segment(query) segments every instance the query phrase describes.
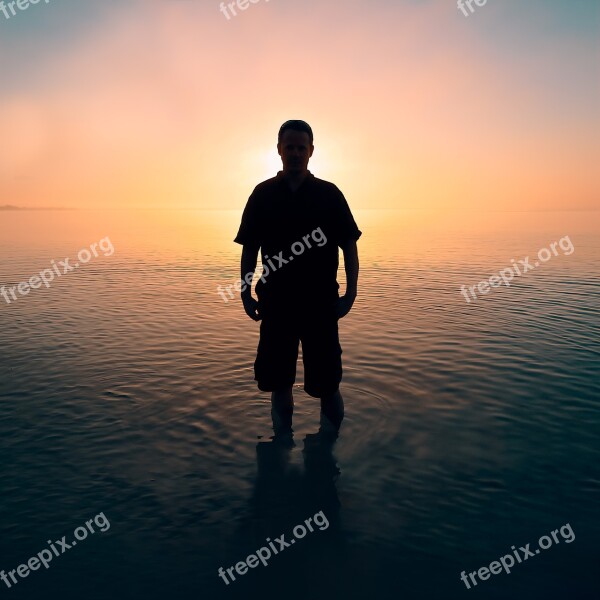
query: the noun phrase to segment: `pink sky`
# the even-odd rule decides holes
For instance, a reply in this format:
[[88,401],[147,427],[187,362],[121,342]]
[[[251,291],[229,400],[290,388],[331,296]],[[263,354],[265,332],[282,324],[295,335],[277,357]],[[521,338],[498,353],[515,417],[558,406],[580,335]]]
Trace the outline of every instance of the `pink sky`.
[[[311,169],[317,176],[336,182],[355,208],[402,208],[524,210],[584,209],[599,208],[599,137],[597,35],[583,35],[575,20],[564,26],[564,12],[553,15],[537,1],[526,10],[514,2],[488,4],[466,19],[452,2],[292,2],[285,0],[259,2],[228,22],[216,1],[173,2],[134,2],[107,8],[93,24],[70,23],[66,5],[36,6],[0,26],[13,37],[0,38],[0,67],[9,70],[8,82],[0,92],[0,203],[25,206],[242,208],[254,185],[277,171],[276,130],[287,118],[303,118],[314,126],[316,149]],[[42,41],[27,29],[30,16],[48,35]]]

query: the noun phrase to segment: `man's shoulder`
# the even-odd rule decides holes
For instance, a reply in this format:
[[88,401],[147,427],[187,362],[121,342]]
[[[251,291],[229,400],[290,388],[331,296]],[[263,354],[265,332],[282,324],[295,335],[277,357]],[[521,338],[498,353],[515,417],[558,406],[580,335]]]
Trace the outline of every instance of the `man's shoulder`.
[[312,181],[313,185],[319,188],[319,190],[325,193],[334,194],[341,194],[340,189],[333,183],[313,176]]
[[256,185],[253,191],[253,194],[258,195],[263,195],[271,193],[277,190],[279,186],[279,180],[276,176],[263,181]]

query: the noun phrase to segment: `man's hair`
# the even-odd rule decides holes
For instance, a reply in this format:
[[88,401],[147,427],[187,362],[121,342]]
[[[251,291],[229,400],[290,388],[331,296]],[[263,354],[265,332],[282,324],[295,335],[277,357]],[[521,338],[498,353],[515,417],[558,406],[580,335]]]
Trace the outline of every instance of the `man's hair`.
[[284,132],[287,130],[291,130],[303,132],[307,133],[309,137],[311,145],[313,142],[313,132],[309,124],[302,120],[288,120],[281,126],[278,135],[278,143],[280,142]]

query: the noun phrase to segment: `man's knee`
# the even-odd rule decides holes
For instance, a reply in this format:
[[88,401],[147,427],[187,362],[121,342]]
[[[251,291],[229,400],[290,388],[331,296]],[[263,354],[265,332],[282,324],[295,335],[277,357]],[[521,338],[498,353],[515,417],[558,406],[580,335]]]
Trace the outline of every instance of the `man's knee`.
[[279,388],[273,391],[271,395],[271,399],[273,404],[277,406],[287,406],[293,402],[292,385],[290,385],[285,387]]
[[280,387],[272,391],[272,395],[278,397],[283,397],[290,396],[292,393],[293,384],[292,386],[291,384],[286,386]]
[[338,387],[335,391],[331,392],[324,392],[321,396],[321,401],[324,403],[330,403],[335,402],[339,399],[338,398],[340,394],[339,389]]
[[282,393],[291,392],[293,387],[293,384],[290,384],[286,385],[280,386],[273,390],[273,393],[278,393],[278,394]]

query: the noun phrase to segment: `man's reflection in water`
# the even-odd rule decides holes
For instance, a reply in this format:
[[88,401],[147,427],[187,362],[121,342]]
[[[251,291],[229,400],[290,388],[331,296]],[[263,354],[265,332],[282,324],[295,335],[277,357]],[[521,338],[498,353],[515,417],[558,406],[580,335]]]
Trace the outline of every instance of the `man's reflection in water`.
[[[261,441],[256,445],[257,471],[254,492],[249,503],[250,513],[243,527],[240,544],[240,560],[245,559],[244,552],[250,553],[267,544],[266,539],[274,540],[284,534],[286,542],[296,542],[270,558],[267,568],[261,565],[235,583],[249,592],[253,589],[264,591],[278,585],[287,598],[330,597],[337,597],[342,587],[342,580],[347,576],[346,555],[346,542],[340,527],[340,504],[336,484],[341,473],[333,453],[339,430],[322,414],[318,433],[307,434],[303,441],[302,455],[304,467],[289,462],[295,445],[292,429],[282,430],[277,427],[276,417],[273,418],[275,434],[270,441]],[[306,521],[321,511],[326,516],[328,527],[321,529],[311,521],[313,531],[306,525]],[[293,531],[297,525],[303,525],[308,532],[302,539],[294,538]]]

